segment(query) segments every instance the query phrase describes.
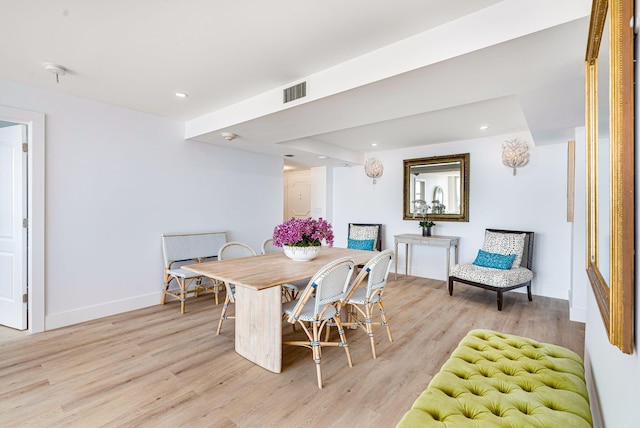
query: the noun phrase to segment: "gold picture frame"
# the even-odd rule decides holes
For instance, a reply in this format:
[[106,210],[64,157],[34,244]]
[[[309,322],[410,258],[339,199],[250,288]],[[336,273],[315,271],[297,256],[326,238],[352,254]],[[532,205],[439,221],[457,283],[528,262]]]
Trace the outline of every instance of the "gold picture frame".
[[[627,354],[632,353],[634,344],[634,299],[635,277],[634,269],[635,241],[634,219],[635,213],[634,160],[633,30],[629,25],[633,12],[633,0],[593,0],[585,63],[587,190],[587,217],[586,270],[611,343]],[[599,154],[598,123],[598,58],[601,40],[609,38],[608,72],[609,76],[608,94],[609,138],[609,189],[599,189],[598,161],[604,153]],[[608,197],[604,190],[608,190],[609,213],[600,213],[598,197]],[[599,222],[600,214],[609,218],[609,229],[601,228]],[[608,244],[600,241],[600,232],[609,233]],[[609,261],[599,258],[600,251],[609,253]],[[601,271],[602,261],[608,264],[608,274]],[[609,30],[608,36],[602,33],[608,24]]]
[[[440,183],[433,183],[429,186],[425,186],[424,193],[420,199],[424,206],[428,206],[431,210],[428,214],[428,219],[434,221],[469,222],[469,214],[470,153],[408,159],[403,160],[404,181],[403,190],[403,220],[420,220],[424,219],[424,214],[418,213],[415,208],[416,199],[415,179],[424,174],[433,173],[440,176],[447,176],[456,184],[445,188],[444,192],[448,195],[450,200],[458,201],[453,210],[449,207],[440,212],[433,210],[435,195],[432,190],[435,185]],[[450,205],[448,201],[446,205]]]

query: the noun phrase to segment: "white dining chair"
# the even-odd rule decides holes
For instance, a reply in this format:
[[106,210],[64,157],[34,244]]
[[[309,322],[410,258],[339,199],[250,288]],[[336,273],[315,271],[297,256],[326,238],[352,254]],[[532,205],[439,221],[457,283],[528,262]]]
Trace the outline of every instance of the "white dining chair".
[[[349,291],[350,280],[354,270],[354,260],[348,257],[336,260],[322,267],[309,281],[307,287],[303,290],[299,299],[283,304],[283,312],[289,323],[299,325],[307,336],[307,340],[288,341],[282,342],[286,345],[300,346],[310,348],[316,365],[317,383],[319,388],[323,387],[321,368],[321,347],[336,346],[342,347],[345,351],[349,366],[352,367],[352,361],[343,327],[340,319],[339,306],[340,302]],[[339,342],[322,341],[321,339],[324,328],[334,325],[337,327],[340,338]]]
[[[373,329],[373,325],[381,325],[386,327],[389,342],[394,342],[391,333],[382,299],[384,288],[387,282],[390,266],[394,256],[393,250],[388,249],[372,257],[364,266],[354,281],[354,285],[344,300],[347,312],[347,321],[343,323],[343,326],[356,326],[362,330],[369,336],[373,358],[377,358]],[[380,316],[380,322],[373,322],[373,309],[377,304]],[[364,287],[359,286],[365,276],[367,277],[367,281]]]

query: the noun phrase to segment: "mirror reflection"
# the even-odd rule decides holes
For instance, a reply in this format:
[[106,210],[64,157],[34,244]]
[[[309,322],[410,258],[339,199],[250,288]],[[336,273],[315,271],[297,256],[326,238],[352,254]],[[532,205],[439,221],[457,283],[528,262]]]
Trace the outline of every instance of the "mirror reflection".
[[469,154],[464,154],[404,160],[404,219],[421,219],[428,215],[429,219],[435,221],[468,221],[468,166]]
[[597,172],[596,192],[598,229],[597,234],[597,263],[601,274],[606,283],[610,284],[610,249],[611,245],[610,234],[610,165],[611,161],[609,139],[609,71],[611,60],[609,54],[609,19],[605,19],[597,61],[597,110],[596,114],[598,126],[597,151]]

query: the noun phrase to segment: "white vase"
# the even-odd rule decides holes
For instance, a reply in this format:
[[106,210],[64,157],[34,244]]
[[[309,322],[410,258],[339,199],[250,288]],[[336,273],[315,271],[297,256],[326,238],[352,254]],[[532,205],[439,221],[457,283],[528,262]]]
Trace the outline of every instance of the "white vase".
[[303,247],[283,245],[284,252],[286,256],[295,261],[308,261],[313,259],[319,254],[321,250],[321,246],[311,246]]

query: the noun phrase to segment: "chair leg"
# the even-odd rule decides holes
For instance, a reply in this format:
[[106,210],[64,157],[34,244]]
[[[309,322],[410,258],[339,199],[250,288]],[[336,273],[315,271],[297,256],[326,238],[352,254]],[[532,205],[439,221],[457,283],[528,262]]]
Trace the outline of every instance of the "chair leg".
[[340,320],[340,316],[337,313],[335,317],[334,315],[334,320],[338,329],[339,337],[340,335],[341,345],[339,346],[344,347],[347,358],[349,366],[350,367],[352,367],[352,360],[348,346],[344,329]]
[[527,286],[528,300],[531,301],[532,301],[532,297],[531,286],[530,284],[528,285]]
[[448,287],[449,295],[452,296],[453,288],[453,282],[454,282],[452,278],[450,277],[449,276],[448,283]]
[[230,302],[230,297],[228,294],[225,298],[225,302],[224,302],[217,330],[216,335],[219,335],[221,330],[222,325],[224,320],[227,319],[226,314],[228,306]]
[[221,286],[221,284],[214,280],[212,280],[213,284],[212,287],[214,295],[215,300],[215,304],[218,305],[219,303],[219,294]]
[[161,295],[161,297],[160,304],[164,305],[166,301],[166,292],[167,292],[169,288],[169,284],[168,283],[164,283],[166,284],[163,287],[163,291]]
[[190,280],[188,283],[185,279],[177,279],[177,280],[180,290],[181,313],[181,314],[185,314],[186,309],[186,305],[187,289],[190,284]]
[[393,342],[393,339],[391,333],[390,327],[387,320],[386,315],[385,309],[384,308],[382,299],[381,298],[378,302],[381,317],[382,321],[382,325],[385,326],[387,331],[389,342]]
[[346,318],[348,325],[349,329],[357,329],[357,318],[354,309],[355,306],[352,304],[350,304],[346,306]]
[[316,371],[318,388],[322,390],[323,384],[322,384],[321,361],[320,338],[321,333],[318,328],[318,322],[313,322],[313,339],[311,345],[314,360],[316,367]]
[[498,310],[501,311],[502,309],[503,297],[503,293],[500,289],[500,291],[497,291],[497,302]]
[[372,353],[373,358],[376,359],[377,357],[375,346],[375,342],[373,333],[372,318],[372,308],[373,306],[370,302],[365,305],[365,324],[366,334],[369,336]]
[[198,297],[199,295],[199,291],[201,287],[202,282],[201,278],[197,278],[195,282],[194,297]]

